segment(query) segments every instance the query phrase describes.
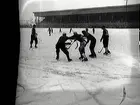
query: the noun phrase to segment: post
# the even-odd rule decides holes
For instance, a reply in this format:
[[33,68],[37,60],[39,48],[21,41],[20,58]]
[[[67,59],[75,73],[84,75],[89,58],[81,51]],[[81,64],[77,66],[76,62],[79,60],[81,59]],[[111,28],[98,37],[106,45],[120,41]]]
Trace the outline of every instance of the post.
[[127,26],[127,6],[128,0],[124,0],[126,1],[126,19],[125,17],[126,21],[125,19],[126,23],[126,28]]

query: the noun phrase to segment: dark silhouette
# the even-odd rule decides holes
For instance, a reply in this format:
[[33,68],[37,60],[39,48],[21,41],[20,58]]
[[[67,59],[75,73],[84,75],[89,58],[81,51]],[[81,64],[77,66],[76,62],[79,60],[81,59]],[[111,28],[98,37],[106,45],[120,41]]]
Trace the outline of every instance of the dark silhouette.
[[67,44],[65,43],[68,39],[68,36],[67,38],[66,33],[63,33],[63,34],[59,39],[56,45],[56,53],[57,57],[56,55],[56,60],[59,60],[59,55],[60,49],[63,51],[66,56],[68,61],[72,61],[72,59],[70,59],[68,50],[67,49],[65,45]]
[[36,28],[35,30],[36,25],[34,24],[32,28],[31,39],[30,44],[30,48],[32,48],[33,41],[35,41],[35,48],[37,48],[38,41],[37,37]]
[[51,36],[51,28],[49,26],[48,30],[49,32],[49,36]]
[[105,49],[105,51],[104,55],[107,55],[111,53],[108,48],[109,38],[108,30],[104,27],[106,26],[102,26],[101,30],[102,29],[103,30],[103,34],[100,40],[100,43],[103,39],[103,45]]
[[95,28],[93,26],[92,29],[93,35],[95,32]]
[[88,32],[88,28],[86,28],[86,32]]
[[69,33],[71,33],[72,29],[71,27]]
[[85,37],[87,37],[87,42],[86,43],[87,45],[90,40],[90,46],[89,47],[91,54],[88,56],[91,57],[96,58],[96,54],[94,50],[96,43],[96,38],[89,33],[84,30],[82,32]]
[[51,32],[53,33],[53,28],[51,28]]
[[62,32],[61,27],[59,31],[61,33]]

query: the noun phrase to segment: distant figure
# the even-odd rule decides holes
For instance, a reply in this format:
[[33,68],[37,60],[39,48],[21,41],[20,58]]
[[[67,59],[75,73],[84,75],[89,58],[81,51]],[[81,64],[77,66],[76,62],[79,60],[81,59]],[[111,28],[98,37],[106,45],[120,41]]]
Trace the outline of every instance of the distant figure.
[[53,28],[51,28],[51,32],[53,33]]
[[95,28],[93,26],[92,29],[93,35],[95,32]]
[[38,41],[37,37],[36,28],[35,30],[36,26],[35,23],[32,28],[31,39],[30,44],[30,48],[32,48],[33,41],[35,41],[35,48],[37,48]]
[[73,60],[71,59],[70,59],[68,50],[67,49],[65,45],[67,44],[65,43],[68,39],[68,36],[67,38],[66,33],[63,33],[63,34],[59,39],[56,45],[56,53],[57,57],[56,55],[56,60],[59,60],[59,55],[60,49],[63,51],[67,58],[67,59],[69,62]]
[[49,32],[49,36],[51,36],[51,28],[49,26],[48,30]]
[[139,29],[139,53],[140,51],[140,27]]
[[140,28],[139,30],[139,46],[140,44]]
[[86,38],[87,37],[82,36],[84,35],[79,34],[76,32],[74,32],[74,35],[70,37],[69,38],[69,39],[73,39],[74,41],[78,40],[80,42],[80,46],[79,49],[80,55],[79,59],[83,61],[88,61],[88,60],[85,54]]
[[88,32],[88,28],[86,28],[86,32]]
[[89,33],[84,30],[82,32],[85,37],[87,37],[87,40],[86,45],[90,40],[90,46],[89,47],[91,54],[90,53],[89,57],[96,58],[96,54],[94,50],[96,43],[96,38]]
[[109,39],[109,35],[108,30],[104,27],[106,26],[102,26],[101,30],[102,29],[103,30],[103,34],[100,40],[100,43],[103,39],[103,45],[105,49],[105,51],[104,55],[107,55],[111,53],[108,48]]
[[71,33],[72,29],[71,27],[69,33]]
[[62,32],[61,27],[59,31],[61,33]]

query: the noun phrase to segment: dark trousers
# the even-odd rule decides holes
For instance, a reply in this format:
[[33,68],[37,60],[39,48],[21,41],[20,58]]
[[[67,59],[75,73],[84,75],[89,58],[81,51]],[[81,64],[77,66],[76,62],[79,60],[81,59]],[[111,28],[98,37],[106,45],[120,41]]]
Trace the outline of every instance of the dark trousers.
[[60,48],[66,56],[68,60],[70,59],[68,50],[66,49],[65,44],[56,44],[56,55],[57,55],[56,59],[59,59]]
[[49,36],[51,36],[51,31],[49,31]]
[[96,39],[95,41],[91,41],[89,48],[92,56],[96,56],[96,54],[94,50],[96,43]]
[[108,38],[104,38],[103,40],[103,44],[104,48],[107,48],[108,46],[109,39]]
[[36,37],[33,35],[31,35],[31,39],[30,44],[32,46],[34,40],[35,42],[35,47],[38,43],[38,41],[37,37]]

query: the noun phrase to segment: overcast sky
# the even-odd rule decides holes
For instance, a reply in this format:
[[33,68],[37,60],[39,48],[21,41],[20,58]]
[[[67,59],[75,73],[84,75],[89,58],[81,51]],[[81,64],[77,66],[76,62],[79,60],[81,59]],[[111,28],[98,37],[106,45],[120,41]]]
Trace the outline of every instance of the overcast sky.
[[[125,0],[19,0],[19,8],[20,16],[20,20],[28,20],[32,18],[33,16],[33,12],[45,11],[56,10],[73,9],[81,8],[98,7],[110,6],[125,5]],[[131,4],[140,4],[140,0],[128,0],[128,5]]]

